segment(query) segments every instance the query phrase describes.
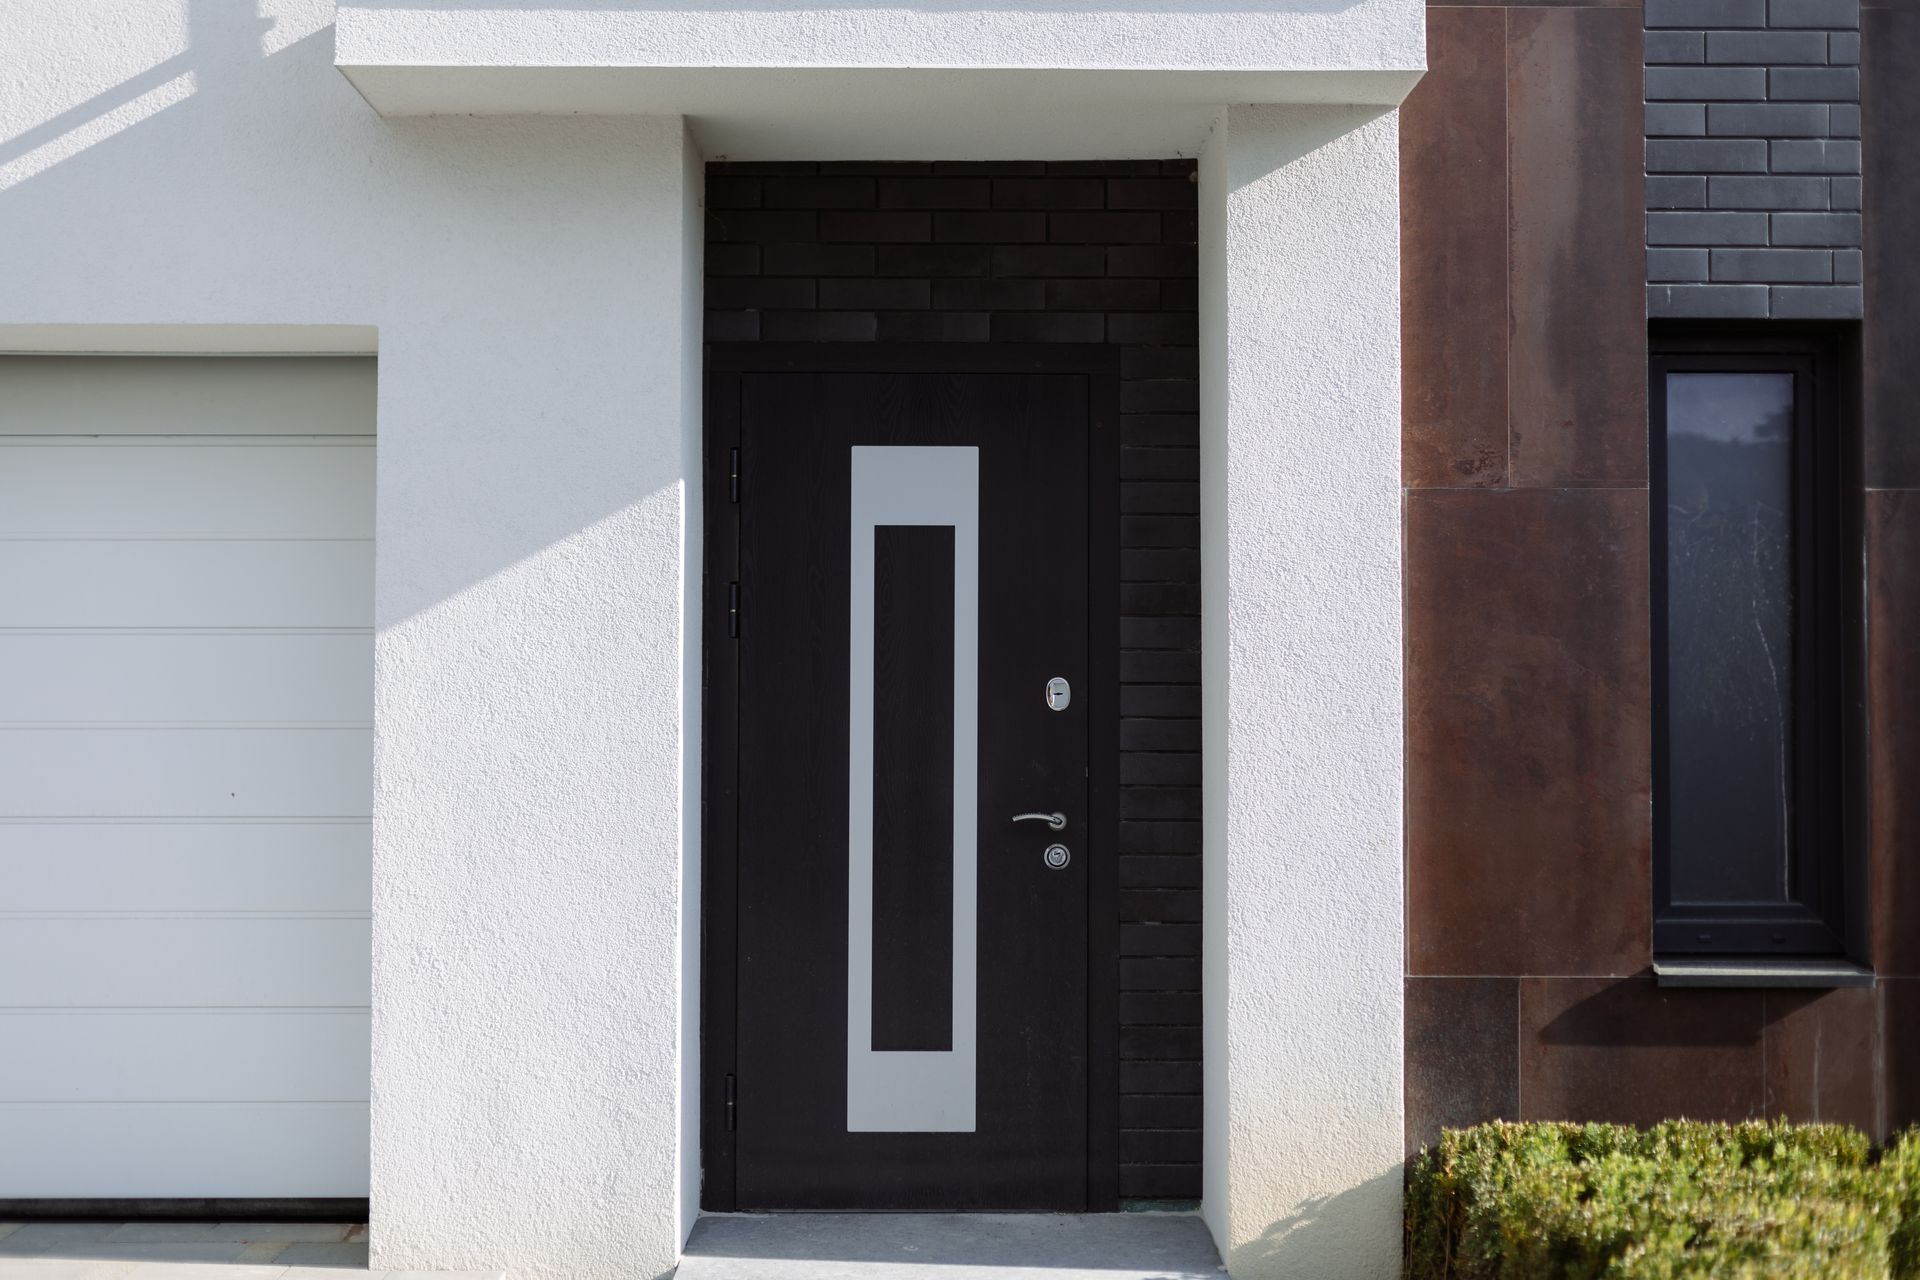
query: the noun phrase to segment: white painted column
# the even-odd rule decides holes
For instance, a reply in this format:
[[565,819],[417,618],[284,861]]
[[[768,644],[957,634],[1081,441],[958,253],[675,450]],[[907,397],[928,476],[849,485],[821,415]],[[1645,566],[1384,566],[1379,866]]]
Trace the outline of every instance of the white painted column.
[[[502,204],[494,255],[470,232],[452,250],[416,245],[449,290],[413,283],[380,335],[379,398],[371,1209],[374,1270],[503,1268],[517,1277],[655,1277],[672,1269],[697,1197],[697,918],[700,508],[700,167],[679,119],[636,119],[596,126],[605,190],[575,190],[591,214],[556,218],[520,207],[515,180],[544,186],[549,175],[517,155],[473,180],[462,205]],[[423,150],[444,144],[438,124],[399,123]],[[512,137],[516,126],[485,122],[468,132]]]
[[1400,1245],[1403,957],[1400,422],[1397,114],[1374,107],[1236,107],[1222,113],[1201,160],[1202,505],[1205,726],[1205,1216],[1235,1278],[1381,1279],[1397,1274]]

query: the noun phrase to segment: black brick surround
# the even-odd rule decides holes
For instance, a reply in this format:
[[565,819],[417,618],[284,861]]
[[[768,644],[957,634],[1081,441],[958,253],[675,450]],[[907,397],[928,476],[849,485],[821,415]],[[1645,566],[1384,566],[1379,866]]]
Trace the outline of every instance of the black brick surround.
[[1201,1194],[1200,899],[1200,594],[1196,328],[1197,210],[1192,161],[830,164],[715,163],[707,170],[706,335],[708,342],[1099,342],[1122,348],[1121,819],[1121,1197],[1194,1200]]

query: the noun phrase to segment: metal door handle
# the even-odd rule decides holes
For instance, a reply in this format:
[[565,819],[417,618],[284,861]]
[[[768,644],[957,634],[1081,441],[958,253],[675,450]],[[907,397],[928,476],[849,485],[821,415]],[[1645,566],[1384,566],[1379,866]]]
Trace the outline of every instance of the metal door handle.
[[1013,815],[1012,822],[1035,821],[1041,821],[1047,823],[1052,830],[1058,831],[1064,829],[1067,824],[1067,820],[1064,814],[1059,812],[1046,813],[1034,812]]

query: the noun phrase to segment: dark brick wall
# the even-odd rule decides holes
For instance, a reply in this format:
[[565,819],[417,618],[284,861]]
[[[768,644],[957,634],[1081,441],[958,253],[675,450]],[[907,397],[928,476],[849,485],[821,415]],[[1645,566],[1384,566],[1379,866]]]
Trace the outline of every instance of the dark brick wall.
[[1199,574],[1196,325],[1196,196],[1192,161],[1142,161],[1104,163],[713,164],[708,167],[707,341],[1103,343],[1121,348],[1122,513],[1121,652],[1121,1196],[1196,1199],[1201,1192]]
[[1859,0],[1645,0],[1649,316],[1698,318],[1857,319],[1862,315],[1861,201],[1860,12]]
[[[1683,1113],[1701,1119],[1763,1115],[1850,1122],[1877,1134],[1920,1120],[1920,452],[1912,352],[1920,341],[1920,250],[1908,227],[1920,196],[1920,3],[1867,0],[1859,52],[1864,62],[1866,445],[1876,989],[1775,991],[1659,989],[1651,975],[1651,674],[1648,648],[1648,520],[1642,6],[1617,0],[1428,6],[1429,72],[1402,110],[1408,971],[1406,982],[1407,1143],[1429,1142],[1441,1127],[1498,1118],[1646,1121]],[[1777,0],[1685,0],[1702,24],[1727,13],[1755,23],[1792,7]],[[1650,26],[1682,11],[1648,5]]]

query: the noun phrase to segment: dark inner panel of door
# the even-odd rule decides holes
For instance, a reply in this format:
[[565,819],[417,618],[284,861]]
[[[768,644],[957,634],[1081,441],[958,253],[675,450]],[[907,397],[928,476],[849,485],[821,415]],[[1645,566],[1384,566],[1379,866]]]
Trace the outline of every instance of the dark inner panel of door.
[[[1104,711],[1090,695],[1049,708],[1048,680],[1089,690],[1089,377],[1073,373],[766,373],[739,379],[738,628],[735,1196],[738,1209],[1077,1210],[1088,1200],[1089,715]],[[1060,812],[1064,829],[1013,816]]]

